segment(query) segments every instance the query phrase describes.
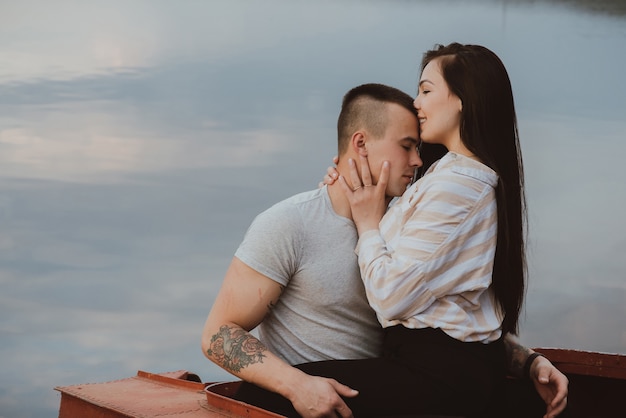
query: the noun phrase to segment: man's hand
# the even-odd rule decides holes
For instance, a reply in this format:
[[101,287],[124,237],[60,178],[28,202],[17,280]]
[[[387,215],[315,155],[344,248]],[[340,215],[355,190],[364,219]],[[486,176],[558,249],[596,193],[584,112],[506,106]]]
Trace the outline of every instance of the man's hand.
[[287,397],[292,403],[297,412],[304,418],[338,417],[353,418],[352,412],[341,397],[353,397],[359,395],[357,391],[332,379],[304,374],[302,377],[298,379],[298,384],[291,388],[290,393]]
[[542,356],[538,356],[533,362],[530,369],[530,377],[534,384],[537,391],[547,406],[546,413],[543,418],[553,418],[559,415],[565,408],[567,404],[568,386],[569,381],[566,376],[557,369],[552,363]]

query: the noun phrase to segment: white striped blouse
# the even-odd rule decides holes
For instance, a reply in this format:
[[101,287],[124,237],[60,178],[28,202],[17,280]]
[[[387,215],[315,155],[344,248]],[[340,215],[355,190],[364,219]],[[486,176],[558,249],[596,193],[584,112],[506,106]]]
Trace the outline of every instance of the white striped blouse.
[[450,336],[462,341],[492,342],[500,337],[502,317],[490,289],[497,234],[497,211],[495,193],[498,177],[493,170],[479,162],[459,154],[449,152],[431,168],[425,176],[413,185],[393,204],[380,222],[380,229],[368,231],[359,238],[356,251],[369,302],[383,327],[401,324],[409,328],[440,328]]

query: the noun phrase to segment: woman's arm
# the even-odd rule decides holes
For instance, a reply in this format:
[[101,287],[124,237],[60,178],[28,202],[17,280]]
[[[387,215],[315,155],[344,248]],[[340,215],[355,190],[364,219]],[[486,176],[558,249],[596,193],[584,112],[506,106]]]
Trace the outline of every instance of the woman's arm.
[[[378,213],[375,209],[381,202],[372,187],[363,187],[354,191],[344,187],[352,208],[354,220],[358,227],[360,236],[357,248],[361,273],[371,304],[382,317],[388,320],[402,320],[418,314],[429,307],[438,298],[448,295],[484,291],[490,284],[488,271],[492,265],[495,248],[497,214],[493,189],[490,185],[470,177],[458,175],[449,170],[440,174],[432,173],[425,177],[389,209],[382,223],[384,237],[373,223]],[[458,269],[469,270],[463,274],[458,274]],[[369,171],[363,170],[364,178]],[[363,183],[368,184],[365,177]]]

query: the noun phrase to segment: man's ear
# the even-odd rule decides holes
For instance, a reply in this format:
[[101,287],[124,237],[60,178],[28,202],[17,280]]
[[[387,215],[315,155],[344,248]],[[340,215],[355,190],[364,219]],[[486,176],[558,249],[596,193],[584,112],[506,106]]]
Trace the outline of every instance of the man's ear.
[[351,140],[351,145],[356,153],[356,154],[368,157],[367,156],[367,137],[365,132],[361,131],[357,131],[352,135]]

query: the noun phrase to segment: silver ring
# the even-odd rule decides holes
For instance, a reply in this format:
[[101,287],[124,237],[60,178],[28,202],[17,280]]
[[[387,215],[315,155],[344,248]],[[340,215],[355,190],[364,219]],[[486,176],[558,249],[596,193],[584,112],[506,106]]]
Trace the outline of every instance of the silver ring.
[[355,191],[361,188],[363,186],[357,186],[357,187],[352,190]]

